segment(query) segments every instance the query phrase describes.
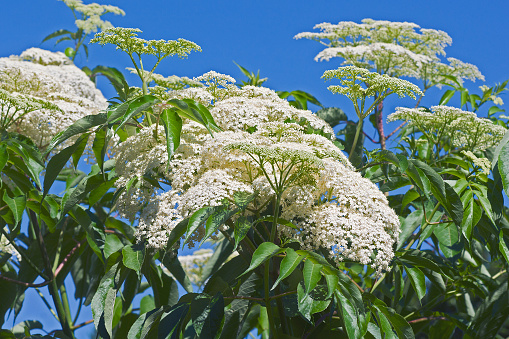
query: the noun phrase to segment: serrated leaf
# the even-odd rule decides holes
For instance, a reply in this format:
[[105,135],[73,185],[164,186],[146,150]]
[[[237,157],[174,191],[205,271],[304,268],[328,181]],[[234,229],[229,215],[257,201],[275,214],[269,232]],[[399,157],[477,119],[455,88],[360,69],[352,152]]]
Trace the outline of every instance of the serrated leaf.
[[304,284],[305,289],[306,293],[310,293],[315,287],[319,281],[321,277],[321,273],[320,273],[323,266],[317,263],[315,263],[311,260],[306,260],[303,270]]
[[164,109],[160,116],[160,117],[164,124],[163,124],[165,132],[168,157],[167,168],[168,169],[174,153],[180,144],[180,139],[182,127],[182,120],[178,114],[173,110],[168,109]]
[[100,113],[93,115],[89,115],[82,118],[73,123],[73,124],[63,131],[58,133],[50,142],[45,151],[45,154],[49,154],[53,149],[55,147],[66,140],[75,135],[85,132],[87,132],[90,128],[106,123],[107,117],[106,113]]
[[140,273],[142,267],[145,255],[145,247],[142,245],[136,244],[134,245],[127,245],[122,249],[123,261],[124,266],[133,270]]
[[500,150],[500,152],[498,156],[498,167],[503,186],[506,195],[509,195],[509,143],[506,143]]
[[14,198],[10,198],[7,193],[7,191],[4,191],[3,198],[3,200],[7,205],[13,214],[15,226],[17,226],[21,221],[24,210],[26,206],[26,196],[19,196]]
[[426,294],[426,288],[425,277],[422,271],[419,269],[415,267],[411,268],[412,267],[405,267],[405,269],[407,273],[412,286],[416,292],[419,300],[423,300],[422,299]]
[[302,261],[305,257],[298,254],[291,248],[286,248],[286,256],[282,260],[280,266],[279,276],[273,286],[271,290],[273,290],[280,282],[291,274]]
[[85,147],[88,140],[89,134],[85,134],[79,138],[73,145],[69,146],[62,150],[58,153],[52,156],[46,167],[46,172],[44,178],[44,183],[43,185],[44,189],[43,193],[45,197],[48,194],[49,190],[60,173],[69,160],[78,149]]
[[158,339],[178,339],[180,336],[180,328],[184,318],[187,314],[189,309],[189,304],[185,303],[177,304],[167,311],[165,311],[161,317],[159,324],[158,331]]
[[248,193],[250,192],[236,191],[233,196],[235,205],[241,210],[245,210],[251,201],[252,201],[256,198],[256,194]]
[[183,246],[188,242],[191,236],[209,217],[211,215],[218,210],[222,208],[222,206],[216,206],[212,207],[204,207],[195,212],[189,219],[186,232],[186,236],[184,241],[182,245]]
[[439,105],[446,105],[454,95],[456,91],[451,89],[448,89],[441,98],[439,102]]
[[234,230],[235,245],[235,249],[237,248],[239,244],[245,237],[249,231],[251,229],[252,225],[245,216],[241,216],[236,220]]
[[466,200],[466,205],[464,209],[464,212],[462,226],[462,232],[467,240],[471,241],[473,229],[476,225],[482,216],[482,212],[480,208],[472,197],[471,190],[470,193],[470,199]]
[[63,29],[60,29],[50,34],[43,39],[42,42],[44,42],[50,39],[66,34],[71,34],[71,32],[67,30]]
[[269,242],[264,242],[257,248],[253,254],[251,262],[249,268],[240,276],[242,276],[250,272],[263,263],[268,259],[275,255],[285,251],[285,248],[281,248],[273,243]]
[[158,318],[160,318],[163,313],[163,306],[155,309],[149,312],[142,314],[138,318],[131,327],[128,333],[127,339],[146,339],[149,332],[155,324]]
[[499,234],[499,248],[500,252],[503,256],[505,259],[508,264],[509,262],[509,248],[506,241],[505,242],[503,231],[501,230]]

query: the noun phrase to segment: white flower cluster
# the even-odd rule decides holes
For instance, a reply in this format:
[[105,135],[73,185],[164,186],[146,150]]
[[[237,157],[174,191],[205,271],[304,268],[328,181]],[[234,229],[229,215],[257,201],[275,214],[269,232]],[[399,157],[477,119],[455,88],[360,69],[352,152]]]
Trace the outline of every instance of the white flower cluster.
[[[0,234],[0,252],[11,254],[12,256],[16,258],[19,263],[22,259],[20,254],[19,253],[9,241],[1,232]],[[6,227],[4,228],[5,232],[8,232],[8,228]]]
[[118,7],[110,5],[102,5],[95,3],[85,4],[80,0],[61,0],[75,13],[79,14],[81,18],[75,20],[75,23],[78,28],[83,30],[87,34],[93,32],[97,32],[98,29],[103,30],[114,26],[108,21],[102,20],[101,16],[108,13],[111,13],[119,15],[125,15],[124,11]]
[[491,163],[487,158],[482,157],[480,158],[476,156],[473,152],[469,151],[462,151],[461,153],[468,159],[472,162],[474,166],[476,166],[480,168],[484,174],[488,175],[491,171],[492,164]]
[[[376,186],[356,172],[345,156],[329,138],[316,134],[305,134],[306,129],[299,122],[313,117],[316,125],[325,128],[326,123],[309,112],[295,109],[270,90],[246,86],[228,92],[228,97],[218,103],[210,110],[215,120],[224,130],[211,136],[204,127],[194,122],[184,120],[181,143],[170,163],[170,170],[166,173],[166,141],[161,126],[154,137],[154,127],[145,128],[119,145],[115,150],[116,170],[120,177],[116,184],[132,192],[120,196],[119,212],[132,220],[140,212],[137,238],[146,241],[149,247],[164,248],[168,234],[176,224],[202,207],[232,204],[236,192],[255,193],[257,197],[247,206],[246,215],[264,214],[278,194],[281,198],[281,216],[297,225],[298,229],[278,225],[280,236],[296,239],[307,249],[327,249],[332,257],[339,261],[345,258],[372,265],[379,273],[387,269],[394,254],[392,247],[399,233],[399,220],[384,196]],[[166,194],[152,187],[146,177],[160,177],[172,187]],[[202,238],[204,230],[199,228],[190,239],[196,242]]]
[[453,58],[448,58],[449,64],[442,63],[439,56],[445,56],[445,47],[451,44],[452,40],[448,34],[439,30],[420,28],[417,24],[406,22],[393,22],[382,20],[364,19],[361,24],[350,22],[339,22],[338,24],[324,23],[314,26],[321,32],[307,32],[296,34],[295,39],[305,38],[320,42],[327,47],[315,57],[316,61],[328,61],[332,58],[339,57],[344,59],[343,65],[352,65],[373,70],[379,73],[397,77],[408,76],[423,80],[425,88],[451,82],[444,75],[456,77],[460,82],[464,79],[484,79],[477,67]]
[[448,137],[454,147],[460,147],[470,151],[482,151],[497,144],[503,137],[507,130],[503,127],[495,124],[488,119],[478,117],[475,113],[448,106],[433,106],[430,113],[422,108],[410,108],[398,107],[395,113],[390,114],[387,119],[387,123],[398,120],[404,120],[409,122],[409,126],[414,126],[420,130],[433,144],[438,144],[443,137]]
[[9,128],[30,137],[39,147],[44,147],[54,135],[68,127],[77,120],[87,115],[96,114],[107,107],[107,101],[86,74],[77,67],[66,57],[59,52],[54,53],[36,48],[32,48],[22,53],[20,57],[12,56],[8,58],[0,58],[0,88],[12,94],[17,94],[44,100],[56,105],[60,110],[45,109],[35,110],[26,114]]

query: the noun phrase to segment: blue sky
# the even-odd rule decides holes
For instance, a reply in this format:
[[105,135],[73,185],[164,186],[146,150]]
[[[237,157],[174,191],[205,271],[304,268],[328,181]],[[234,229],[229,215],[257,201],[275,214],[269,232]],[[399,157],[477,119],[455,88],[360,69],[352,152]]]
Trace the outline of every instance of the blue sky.
[[[126,11],[126,17],[110,15],[106,16],[115,26],[140,28],[144,32],[139,36],[146,39],[171,39],[184,38],[195,42],[202,47],[203,53],[192,53],[187,60],[169,59],[163,61],[157,71],[164,75],[197,76],[211,70],[229,74],[238,79],[245,79],[233,61],[255,72],[259,69],[262,77],[268,77],[267,86],[276,90],[304,90],[314,95],[326,106],[339,106],[349,113],[352,107],[348,101],[331,94],[326,88],[329,84],[324,83],[320,78],[325,70],[336,68],[340,65],[340,58],[327,62],[316,62],[312,59],[322,48],[320,44],[306,40],[294,40],[293,36],[299,32],[310,31],[314,25],[323,22],[353,21],[359,22],[364,18],[414,22],[424,28],[432,28],[446,31],[453,38],[453,44],[446,49],[447,55],[477,65],[486,78],[486,84],[490,86],[509,78],[509,31],[508,26],[509,2],[500,0],[484,1],[458,0],[394,1],[320,1],[273,1],[266,0],[250,1],[161,0],[143,1],[111,0],[99,3],[117,5]],[[0,13],[0,57],[17,54],[30,47],[38,47],[54,50],[63,50],[67,45],[54,46],[52,42],[40,43],[45,36],[58,29],[74,30],[74,20],[69,9],[61,2],[54,0],[19,0],[15,1],[3,1]],[[84,56],[76,58],[78,66],[93,67],[100,64],[115,67],[122,71],[131,64],[128,58],[110,46],[91,45],[88,61]],[[430,91],[421,104],[428,106],[437,104],[440,96],[440,91]],[[386,101],[385,114],[391,113],[394,107],[413,103],[396,99]],[[36,298],[29,314],[22,315],[18,320],[23,320],[39,311],[39,305]],[[100,86],[108,97],[113,95],[107,82],[103,81]],[[474,84],[467,82],[467,87],[474,89],[484,83],[478,82]],[[509,97],[503,96],[504,101],[509,102]],[[457,98],[450,103],[459,103]],[[56,326],[54,321],[47,326]],[[129,77],[130,81],[135,81],[135,77]]]

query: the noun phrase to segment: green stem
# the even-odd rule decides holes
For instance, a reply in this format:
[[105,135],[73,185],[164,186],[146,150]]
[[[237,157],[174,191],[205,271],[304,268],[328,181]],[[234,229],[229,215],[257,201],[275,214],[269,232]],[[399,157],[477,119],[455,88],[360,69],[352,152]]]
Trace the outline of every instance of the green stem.
[[70,337],[74,339],[74,335],[72,331],[69,323],[67,319],[64,307],[62,301],[59,297],[58,287],[54,279],[48,287],[57,311],[60,324],[61,322],[63,333]]
[[59,288],[60,293],[63,306],[67,321],[66,321],[69,326],[72,325],[72,318],[70,309],[69,304],[69,302],[65,286],[64,282],[63,281]]
[[356,131],[356,132],[352,146],[349,156],[349,160],[351,159],[357,144],[359,136],[363,126],[363,120],[361,119],[360,118],[357,124]]
[[269,326],[270,330],[271,336],[273,335],[276,336],[276,330],[274,322],[274,316],[272,310],[270,296],[270,289],[269,285],[270,275],[270,260],[267,260],[267,261],[265,265],[264,282],[265,301],[268,317]]

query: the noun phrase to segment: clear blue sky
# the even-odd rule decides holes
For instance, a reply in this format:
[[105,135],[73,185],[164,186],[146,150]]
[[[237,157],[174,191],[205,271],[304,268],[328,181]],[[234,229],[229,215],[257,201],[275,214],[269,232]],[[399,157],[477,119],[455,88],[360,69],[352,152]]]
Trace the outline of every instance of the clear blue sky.
[[[318,63],[312,59],[323,48],[318,43],[306,40],[294,40],[293,36],[299,32],[310,31],[315,24],[323,22],[353,21],[359,22],[364,18],[414,22],[424,28],[432,28],[446,31],[453,38],[453,44],[446,49],[447,55],[477,65],[486,78],[486,84],[490,86],[509,78],[509,0],[477,1],[468,0],[382,1],[377,0],[355,1],[333,0],[325,1],[278,1],[260,0],[256,1],[156,0],[137,1],[129,0],[111,0],[100,4],[117,5],[126,11],[126,17],[110,15],[105,16],[116,26],[141,28],[144,32],[139,36],[146,39],[171,39],[184,38],[195,42],[202,47],[203,53],[192,53],[187,60],[171,59],[163,61],[157,72],[164,75],[197,76],[210,70],[232,75],[237,79],[245,78],[232,61],[234,61],[254,72],[259,69],[262,77],[268,77],[267,86],[276,90],[304,90],[314,95],[326,106],[340,106],[348,113],[352,110],[349,102],[329,93],[320,77],[325,70],[339,67],[340,59]],[[63,50],[67,45],[62,44],[55,48],[52,42],[40,43],[45,36],[58,29],[75,30],[74,22],[70,10],[61,2],[54,0],[19,0],[1,2],[0,21],[0,57],[17,54],[30,47],[38,47],[54,50]],[[127,57],[110,46],[91,45],[89,61],[82,57],[77,59],[78,66],[88,66],[92,68],[99,64],[115,67],[123,71],[130,63]],[[436,91],[428,94],[422,102],[425,106],[437,105],[440,93]],[[393,99],[386,102],[385,111],[387,115],[396,106],[405,105],[404,101]],[[99,87],[106,89],[105,96],[112,96],[107,84],[103,82]],[[37,314],[39,305],[36,301],[32,306],[30,314]],[[474,89],[483,83],[467,83],[468,87]],[[24,320],[31,315],[25,314],[17,320]],[[509,104],[509,95],[501,97]],[[47,326],[56,326],[54,321]]]

